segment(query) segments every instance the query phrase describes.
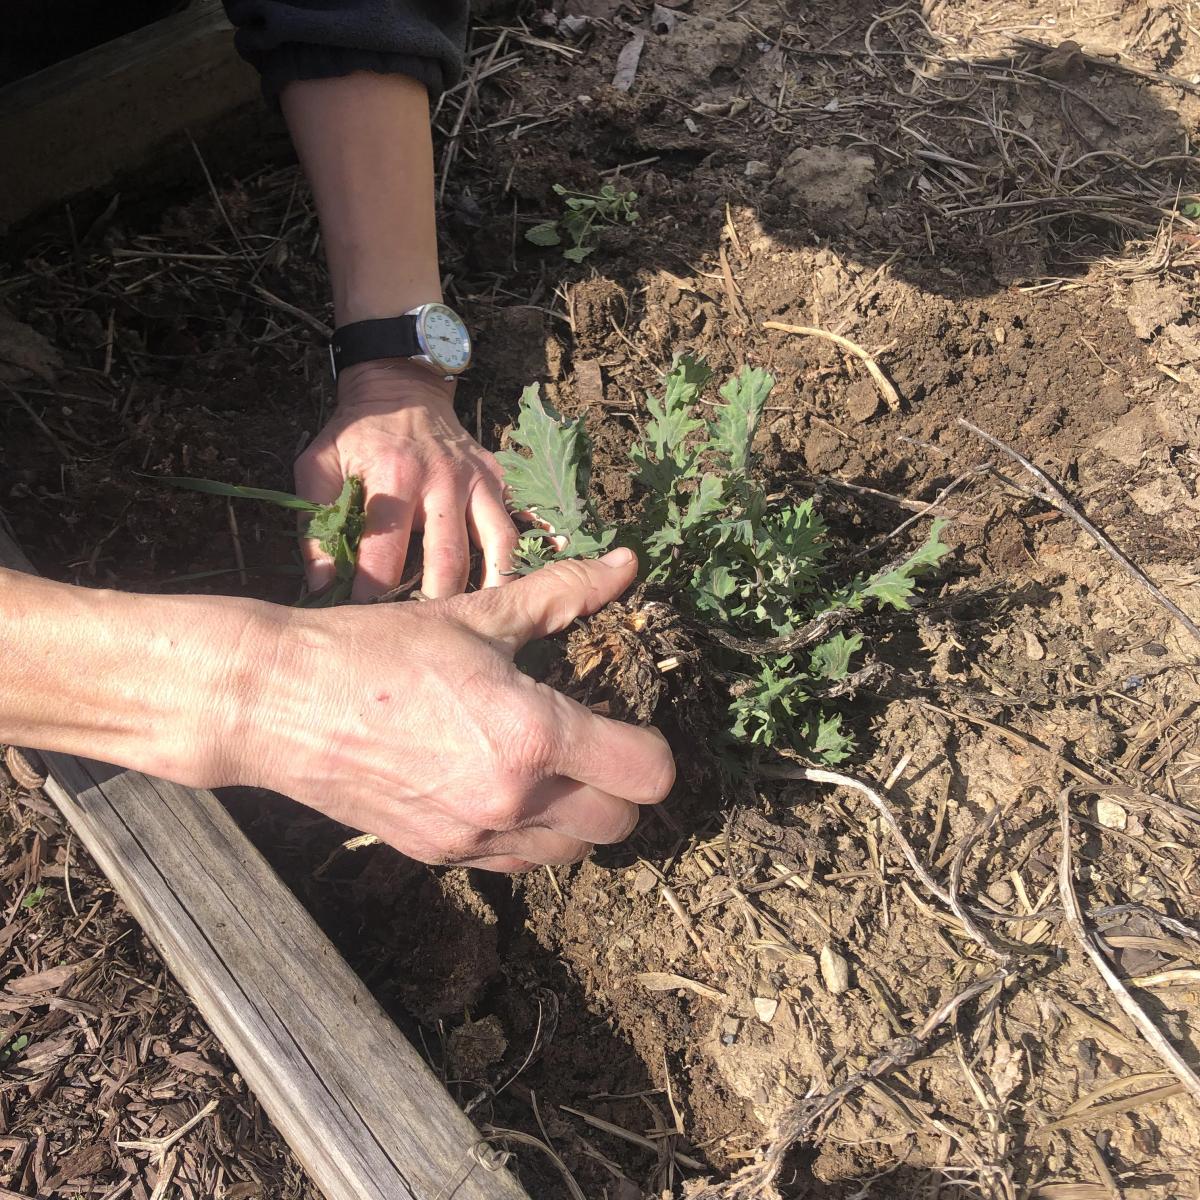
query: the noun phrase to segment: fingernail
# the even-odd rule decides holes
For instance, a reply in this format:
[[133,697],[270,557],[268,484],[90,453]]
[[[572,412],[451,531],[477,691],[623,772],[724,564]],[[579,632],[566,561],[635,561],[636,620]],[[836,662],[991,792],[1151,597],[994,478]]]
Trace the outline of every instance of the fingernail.
[[626,566],[635,561],[635,555],[631,549],[620,547],[605,554],[599,561],[610,567],[617,568]]

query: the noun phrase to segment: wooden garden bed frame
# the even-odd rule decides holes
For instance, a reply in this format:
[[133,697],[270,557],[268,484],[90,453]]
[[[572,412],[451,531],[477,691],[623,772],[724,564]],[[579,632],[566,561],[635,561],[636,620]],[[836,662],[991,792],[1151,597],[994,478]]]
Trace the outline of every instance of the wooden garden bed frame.
[[[51,754],[46,790],[159,951],[326,1200],[530,1200],[449,1094],[211,792],[195,790],[75,757]],[[188,10],[0,89],[0,229],[135,168],[168,140],[200,129],[257,97],[257,76],[237,58],[219,0],[194,0]],[[33,569],[0,520],[0,566],[27,572]]]
[[227,113],[250,104],[260,94],[257,74],[233,51],[231,30],[218,0],[194,0],[184,11],[0,88],[0,232],[31,215],[82,192],[102,187],[120,175],[151,162],[154,151],[185,133],[197,134]]

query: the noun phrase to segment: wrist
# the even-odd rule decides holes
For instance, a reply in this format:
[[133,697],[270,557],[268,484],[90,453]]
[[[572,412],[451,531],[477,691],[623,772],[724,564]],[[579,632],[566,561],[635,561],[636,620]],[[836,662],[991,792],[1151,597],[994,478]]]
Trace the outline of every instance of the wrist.
[[338,373],[337,392],[339,408],[379,402],[383,396],[392,408],[420,404],[444,405],[452,409],[456,386],[456,380],[446,378],[429,365],[406,358],[385,358],[356,364]]
[[76,587],[0,570],[0,603],[5,617],[0,629],[0,737],[18,744],[89,757],[196,786],[228,782],[225,764],[245,712],[251,707],[262,656],[271,649],[271,606],[226,598],[147,596]]
[[432,272],[425,272],[408,278],[403,271],[388,268],[387,260],[379,261],[378,251],[374,257],[368,247],[344,248],[340,258],[350,264],[331,277],[336,327],[361,321],[384,319],[399,316],[426,304],[444,302],[435,258]]
[[239,657],[238,677],[219,703],[221,715],[215,725],[231,729],[228,741],[237,750],[220,755],[220,767],[229,783],[261,787],[291,795],[295,793],[294,781],[311,778],[315,764],[329,749],[334,732],[345,727],[340,714],[333,711],[349,694],[336,686],[331,696],[327,682],[331,666],[344,657],[352,633],[343,626],[346,609],[279,608],[247,639],[245,653]]
[[[127,595],[102,592],[97,604],[111,608],[102,625],[121,629],[122,656],[128,664],[123,677],[117,676],[121,691],[119,741],[113,761],[190,786],[217,787],[249,782],[247,768],[262,691],[270,674],[286,610],[262,602],[225,597]],[[129,630],[141,631],[133,646],[129,645]]]

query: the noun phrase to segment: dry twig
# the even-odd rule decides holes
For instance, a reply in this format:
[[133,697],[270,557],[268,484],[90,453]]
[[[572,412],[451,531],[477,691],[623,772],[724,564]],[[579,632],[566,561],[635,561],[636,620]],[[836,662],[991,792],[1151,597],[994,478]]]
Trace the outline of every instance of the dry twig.
[[1163,1062],[1189,1091],[1196,1100],[1200,1102],[1200,1078],[1160,1031],[1113,970],[1103,952],[1085,926],[1073,883],[1071,864],[1071,832],[1069,802],[1072,789],[1066,788],[1059,792],[1058,806],[1062,843],[1059,865],[1059,890],[1067,925],[1109,988],[1119,1006],[1133,1022]]
[[899,393],[872,356],[858,344],[838,334],[815,327],[794,325],[771,321],[763,322],[764,328],[801,336],[813,336],[827,340],[835,344],[844,351],[858,358],[864,365],[874,380],[887,405],[894,411],[901,409],[901,398]]
[[980,437],[1015,461],[1041,485],[1038,496],[1077,524],[1165,609],[1184,626],[1196,641],[1200,644],[1200,627],[1177,605],[1131,560],[1102,532],[1091,521],[1072,506],[1062,489],[1047,474],[1018,452],[964,417],[957,417],[957,423]]

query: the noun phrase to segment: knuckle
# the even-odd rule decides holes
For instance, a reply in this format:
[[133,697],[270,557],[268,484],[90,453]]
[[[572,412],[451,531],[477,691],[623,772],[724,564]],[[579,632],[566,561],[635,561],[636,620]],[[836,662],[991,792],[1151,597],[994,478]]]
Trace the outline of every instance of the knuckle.
[[576,559],[561,559],[552,563],[548,569],[558,579],[564,584],[574,588],[585,588],[589,586],[591,581],[590,571],[584,560]]
[[426,549],[425,553],[428,560],[439,565],[457,568],[463,564],[469,556],[466,544],[456,539],[451,541],[439,541]]
[[521,827],[525,814],[524,806],[519,796],[502,790],[496,790],[480,801],[474,807],[475,819],[482,825],[485,836],[487,832],[513,832]]
[[549,716],[529,708],[522,711],[510,714],[508,719],[500,724],[496,746],[497,756],[507,772],[519,778],[540,779],[553,772],[559,750],[559,732]]

